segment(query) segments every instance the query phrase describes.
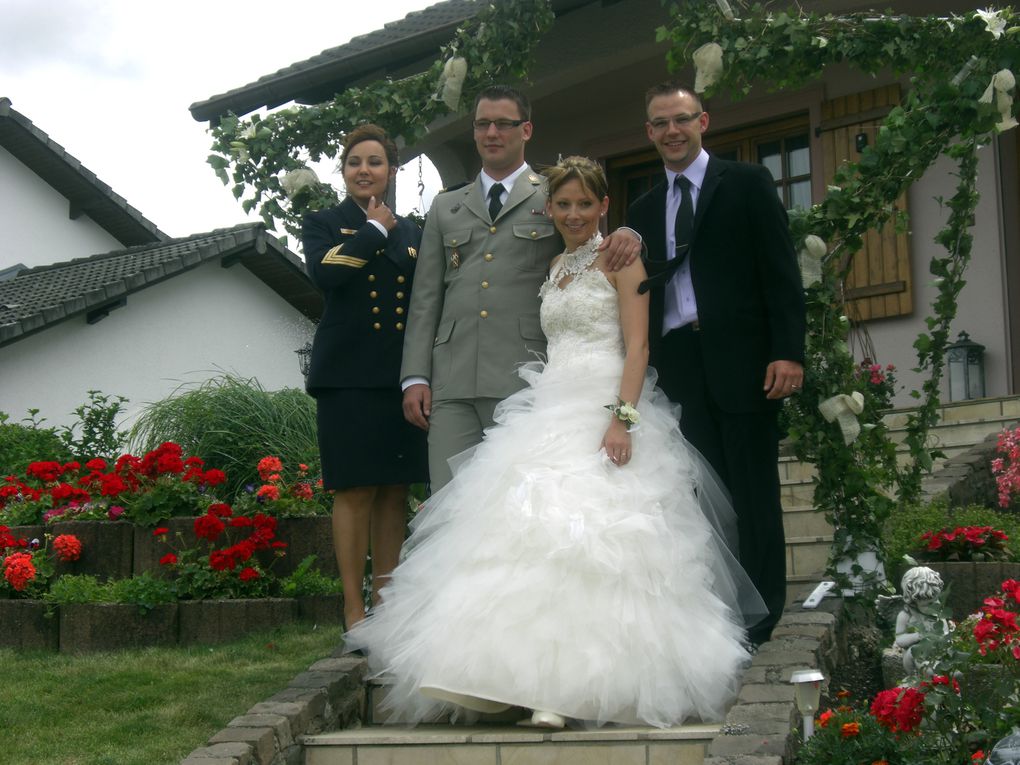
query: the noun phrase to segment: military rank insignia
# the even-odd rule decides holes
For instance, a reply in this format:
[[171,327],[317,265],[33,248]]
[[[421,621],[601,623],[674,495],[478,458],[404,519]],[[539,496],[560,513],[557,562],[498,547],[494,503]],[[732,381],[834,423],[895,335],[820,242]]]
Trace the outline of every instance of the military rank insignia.
[[357,229],[344,228],[340,228],[340,233],[344,235],[353,235],[357,234]]
[[451,267],[455,269],[459,268],[461,261],[460,254],[458,250],[454,250],[452,254],[450,259],[450,263]]
[[412,246],[408,246],[407,251],[410,258],[416,259],[418,255],[417,249]]

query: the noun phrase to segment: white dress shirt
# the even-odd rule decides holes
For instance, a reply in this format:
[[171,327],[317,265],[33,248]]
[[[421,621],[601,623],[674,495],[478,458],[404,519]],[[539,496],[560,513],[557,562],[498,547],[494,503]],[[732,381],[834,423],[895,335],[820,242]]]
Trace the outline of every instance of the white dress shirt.
[[[698,319],[697,307],[691,275],[691,256],[690,250],[687,259],[677,270],[665,287],[665,298],[662,334],[691,323]],[[696,211],[701,189],[703,185],[709,159],[709,155],[703,148],[693,162],[680,174],[666,168],[667,184],[665,226],[666,230],[667,260],[676,257],[675,242],[675,220],[681,199],[681,193],[675,180],[682,174],[690,181],[690,190],[692,197],[692,207]]]

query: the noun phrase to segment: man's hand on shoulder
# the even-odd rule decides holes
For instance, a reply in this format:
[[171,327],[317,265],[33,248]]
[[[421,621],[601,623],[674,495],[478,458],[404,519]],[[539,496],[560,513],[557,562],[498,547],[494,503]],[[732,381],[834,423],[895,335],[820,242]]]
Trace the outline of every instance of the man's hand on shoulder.
[[798,362],[786,360],[775,360],[768,365],[763,388],[767,399],[781,399],[799,391],[803,384],[803,366]]
[[429,385],[422,383],[410,385],[403,393],[403,410],[405,418],[408,422],[426,431],[430,428],[428,419],[431,413],[431,390]]
[[623,227],[605,237],[599,248],[605,255],[605,266],[610,271],[617,271],[635,261],[640,255],[642,247],[642,240],[633,229]]

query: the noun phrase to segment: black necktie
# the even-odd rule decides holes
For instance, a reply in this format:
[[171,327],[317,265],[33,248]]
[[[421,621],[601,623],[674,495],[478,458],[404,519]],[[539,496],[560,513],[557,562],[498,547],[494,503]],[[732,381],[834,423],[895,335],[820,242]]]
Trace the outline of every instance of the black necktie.
[[680,192],[681,198],[674,224],[675,247],[676,257],[682,262],[687,256],[689,252],[693,233],[694,211],[690,180],[686,176],[678,175],[674,181]]
[[494,221],[502,208],[503,204],[501,200],[501,196],[504,190],[504,186],[500,183],[496,183],[490,188],[489,195],[489,204],[488,208],[491,220]]
[[690,179],[678,174],[674,182],[682,196],[674,223],[675,256],[666,262],[658,261],[646,261],[646,267],[650,276],[639,285],[638,294],[644,294],[654,287],[666,284],[686,260],[689,254],[693,233],[694,211]]

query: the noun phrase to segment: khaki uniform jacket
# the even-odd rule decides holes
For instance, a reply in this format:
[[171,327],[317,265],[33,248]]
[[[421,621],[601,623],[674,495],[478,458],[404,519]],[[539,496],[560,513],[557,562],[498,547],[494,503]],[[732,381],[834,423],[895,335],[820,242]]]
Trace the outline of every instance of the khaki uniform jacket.
[[437,195],[430,209],[420,249],[405,336],[401,380],[416,375],[430,380],[433,400],[488,398],[504,398],[524,386],[514,368],[545,352],[546,342],[539,323],[539,291],[551,261],[562,249],[562,241],[546,213],[546,181],[528,167],[517,179],[495,221],[490,220],[479,179],[465,187]]

